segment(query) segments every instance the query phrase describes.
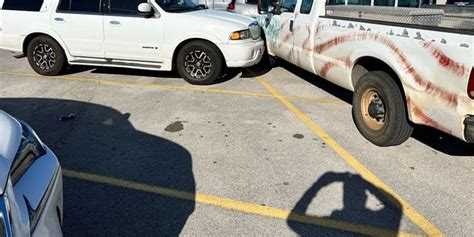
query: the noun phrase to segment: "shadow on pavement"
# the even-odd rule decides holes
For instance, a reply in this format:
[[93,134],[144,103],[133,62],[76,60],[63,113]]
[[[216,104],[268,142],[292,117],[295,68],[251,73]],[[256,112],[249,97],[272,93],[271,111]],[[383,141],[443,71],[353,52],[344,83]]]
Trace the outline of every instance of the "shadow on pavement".
[[[135,76],[148,77],[173,79],[180,80],[184,81],[176,71],[156,71],[150,70],[130,69],[126,68],[104,67],[78,66],[71,66],[62,74],[66,75],[70,75],[83,72],[90,71],[90,73],[95,74],[121,75],[126,76]],[[240,74],[240,73],[245,74],[245,69],[239,68],[228,68],[224,70],[223,75],[218,78],[213,84],[214,85],[220,84],[228,81],[234,78]]]
[[430,127],[424,126],[416,126],[412,137],[433,149],[448,155],[455,156],[474,156],[474,144],[469,144],[457,138]]
[[[186,149],[171,141],[136,130],[128,119],[131,115],[127,113],[124,114],[110,107],[78,101],[34,98],[1,98],[0,108],[19,119],[26,121],[35,129],[41,138],[58,156],[63,169],[112,177],[152,185],[182,190],[190,193],[193,200],[195,195],[195,182],[192,167],[192,157]],[[195,200],[188,201],[85,181],[65,176],[64,184],[64,223],[63,230],[65,236],[154,236],[159,235],[178,236],[195,207]],[[58,117],[74,113],[76,118],[61,122]]]
[[[399,229],[402,214],[400,210],[401,205],[390,195],[379,190],[360,176],[355,174],[347,173],[341,173],[327,172],[318,179],[303,195],[292,210],[287,222],[290,228],[300,236],[313,236],[314,234],[308,226],[292,220],[299,219],[302,215],[308,217],[315,216],[308,212],[310,205],[320,192],[324,191],[324,188],[334,183],[342,183],[343,187],[343,202],[344,206],[342,210],[334,210],[330,216],[322,217],[345,222],[362,225],[380,228],[392,231],[395,237]],[[366,207],[369,198],[368,193],[374,196],[377,202],[377,210],[373,210]],[[324,203],[316,203],[316,206],[324,206]]]

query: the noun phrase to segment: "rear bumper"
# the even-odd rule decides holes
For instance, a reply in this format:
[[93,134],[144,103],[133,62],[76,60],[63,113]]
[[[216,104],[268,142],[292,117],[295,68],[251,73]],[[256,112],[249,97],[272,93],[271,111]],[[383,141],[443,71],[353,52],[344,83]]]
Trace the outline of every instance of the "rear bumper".
[[464,138],[466,142],[470,143],[474,143],[474,115],[470,115],[466,117],[464,121]]
[[243,43],[237,44],[230,44],[220,45],[220,46],[228,67],[249,67],[259,63],[262,58],[265,51],[265,48],[263,40],[256,41],[251,41]]

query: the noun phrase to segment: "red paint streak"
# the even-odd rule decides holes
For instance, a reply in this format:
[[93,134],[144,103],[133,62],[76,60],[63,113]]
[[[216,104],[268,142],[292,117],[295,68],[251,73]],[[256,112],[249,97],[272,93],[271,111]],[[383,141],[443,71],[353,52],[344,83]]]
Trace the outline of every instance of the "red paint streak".
[[422,109],[415,104],[412,99],[408,96],[406,97],[408,106],[413,116],[417,117],[421,120],[423,124],[436,128],[446,133],[451,134],[452,134],[452,130],[449,129],[443,126],[439,123],[424,113]]
[[304,52],[309,51],[310,47],[308,47],[309,41],[310,41],[311,31],[310,27],[307,26],[306,29],[308,34],[304,41],[303,42],[302,47],[302,51]]
[[[278,47],[282,47],[280,46],[285,43],[289,43],[289,41],[293,39],[295,33],[300,30],[300,26],[299,25],[292,30],[294,31],[291,31],[285,34],[285,35],[280,43],[279,43]],[[294,47],[294,45],[292,42],[292,47]]]
[[315,35],[317,35],[324,29],[325,25],[319,23],[315,31]]
[[461,77],[465,76],[469,71],[469,67],[455,61],[444,54],[441,50],[437,48],[430,42],[423,42],[423,46],[424,48],[429,50],[431,53],[437,60],[440,65],[458,76]]
[[284,22],[280,25],[279,31],[280,29],[280,31],[283,30],[286,26],[288,23],[289,25],[289,20]]
[[[348,57],[340,59],[342,58],[335,59],[339,61],[333,61],[327,62],[321,67],[320,72],[319,72],[322,77],[326,77],[329,71],[333,68],[339,66],[337,67],[342,67],[351,68],[353,63],[351,59]],[[341,63],[342,61],[342,65]]]
[[315,46],[313,50],[318,53],[321,53],[331,48],[341,44],[349,42],[356,41],[368,40],[377,42],[389,48],[392,53],[396,56],[406,72],[412,76],[417,84],[422,87],[427,93],[440,98],[449,106],[456,107],[458,104],[458,96],[454,93],[446,91],[429,81],[422,78],[422,77],[415,69],[408,60],[404,53],[389,39],[385,36],[369,32],[359,33],[339,36],[324,43]]

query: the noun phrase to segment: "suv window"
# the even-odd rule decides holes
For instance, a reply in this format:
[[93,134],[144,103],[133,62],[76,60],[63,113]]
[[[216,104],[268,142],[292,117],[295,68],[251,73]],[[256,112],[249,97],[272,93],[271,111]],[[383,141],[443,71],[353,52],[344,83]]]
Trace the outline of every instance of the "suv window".
[[309,14],[311,11],[313,3],[313,0],[303,0],[302,3],[300,11],[300,13],[305,14]]
[[81,13],[100,13],[101,11],[101,4],[102,0],[61,0],[61,1],[58,7],[58,12],[63,12],[68,13],[66,12]]
[[258,0],[246,0],[246,3],[249,4],[258,4]]
[[10,10],[29,11],[40,11],[41,7],[43,3],[43,0],[5,0],[2,9],[5,10]]
[[142,3],[146,3],[148,1],[146,0],[108,0],[110,1],[110,5],[109,12],[111,15],[138,15],[138,5]]

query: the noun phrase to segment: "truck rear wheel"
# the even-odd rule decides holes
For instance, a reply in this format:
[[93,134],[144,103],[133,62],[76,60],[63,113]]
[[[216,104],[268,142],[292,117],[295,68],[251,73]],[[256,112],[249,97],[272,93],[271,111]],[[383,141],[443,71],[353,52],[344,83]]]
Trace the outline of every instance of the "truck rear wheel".
[[60,74],[66,68],[67,64],[66,57],[64,51],[58,43],[53,39],[47,36],[38,36],[30,41],[27,48],[27,54],[28,60],[30,65],[38,74],[46,76],[55,76]]
[[393,146],[401,144],[409,138],[413,132],[413,128],[408,121],[406,104],[403,98],[402,93],[393,78],[388,74],[382,71],[373,71],[367,73],[360,78],[355,87],[353,98],[353,104],[352,113],[355,124],[358,129],[364,137],[376,145],[381,146]]
[[178,53],[176,63],[176,67],[180,75],[189,83],[197,85],[208,85],[213,83],[222,73],[224,65],[223,63],[223,59],[218,48],[210,43],[203,41],[194,41],[185,45]]

